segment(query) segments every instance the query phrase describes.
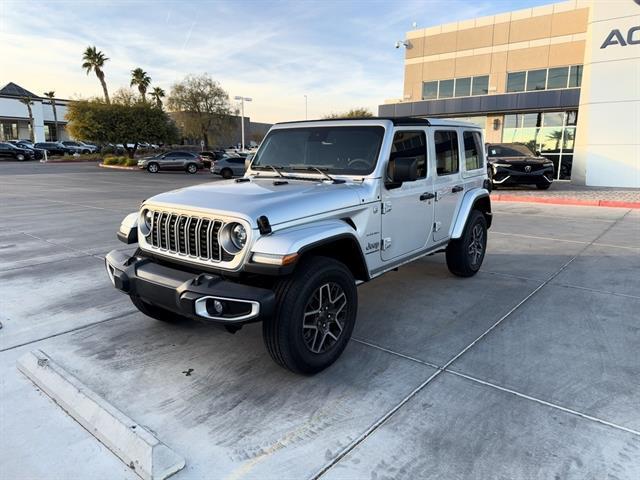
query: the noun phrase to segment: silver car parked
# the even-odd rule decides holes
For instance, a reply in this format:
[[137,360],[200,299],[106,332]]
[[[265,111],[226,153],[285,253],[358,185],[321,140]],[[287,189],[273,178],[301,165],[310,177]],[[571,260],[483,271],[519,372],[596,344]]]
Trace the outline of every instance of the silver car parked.
[[213,162],[210,170],[212,174],[221,175],[224,179],[229,179],[235,176],[243,176],[245,173],[245,162],[246,158],[241,156],[226,156],[221,159]]
[[187,173],[194,174],[200,169],[204,168],[203,159],[199,154],[190,152],[180,151],[172,151],[166,153],[158,154],[150,157],[146,157],[138,160],[137,164],[140,169],[145,169],[151,173],[157,173],[161,170],[175,170],[186,171]]

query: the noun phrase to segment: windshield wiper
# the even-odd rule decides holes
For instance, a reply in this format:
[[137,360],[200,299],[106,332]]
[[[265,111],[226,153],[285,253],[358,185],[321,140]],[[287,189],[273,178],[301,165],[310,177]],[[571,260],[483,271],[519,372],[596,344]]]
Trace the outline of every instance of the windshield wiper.
[[322,169],[318,167],[314,166],[308,166],[304,167],[292,167],[292,170],[296,171],[314,171],[321,174],[322,175],[327,179],[334,183],[344,183],[344,181],[342,180],[338,180],[334,178],[327,173]]
[[280,170],[284,168],[283,167],[278,165],[256,165],[251,168],[264,170],[265,169],[270,169],[274,172],[280,177],[284,178],[284,176]]

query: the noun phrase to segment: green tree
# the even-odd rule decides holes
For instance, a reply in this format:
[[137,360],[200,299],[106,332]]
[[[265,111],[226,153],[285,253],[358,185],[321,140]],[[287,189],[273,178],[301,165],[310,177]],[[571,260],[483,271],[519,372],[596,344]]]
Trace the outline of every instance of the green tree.
[[34,121],[32,108],[33,102],[31,98],[26,96],[21,98],[20,97],[20,102],[26,105],[28,112],[28,116],[30,124],[30,139],[33,143],[34,141]]
[[330,113],[322,118],[329,119],[355,118],[369,118],[374,116],[372,112],[369,109],[362,107],[356,108],[350,110],[346,112],[338,113]]
[[162,88],[158,87],[154,87],[150,94],[150,95],[155,103],[157,108],[162,109],[163,105],[163,101],[162,100],[165,96],[165,92]]
[[146,103],[146,92],[151,82],[151,79],[147,72],[138,67],[131,72],[131,77],[130,87],[137,86],[138,90],[140,93],[142,101]]
[[212,131],[219,132],[226,132],[232,127],[233,123],[232,113],[227,92],[207,74],[186,76],[184,80],[173,85],[167,100],[167,105],[170,110],[175,112],[185,136],[196,139],[203,139],[207,148],[210,144]]
[[58,140],[60,139],[59,134],[58,122],[57,117],[57,113],[55,101],[55,91],[44,92],[45,97],[49,98],[51,104],[53,116],[54,116],[54,121],[55,139]]
[[88,46],[83,54],[83,62],[82,66],[86,71],[87,75],[93,71],[96,75],[100,82],[103,90],[105,101],[108,105],[110,102],[103,69],[105,62],[110,59],[105,56],[103,52],[97,50],[95,46]]
[[127,87],[121,87],[114,92],[112,96],[112,103],[122,105],[132,106],[136,104],[136,103],[140,103],[140,99],[136,93],[131,88]]
[[73,102],[69,104],[67,113],[68,129],[72,136],[102,143],[122,143],[125,147],[130,158],[134,157],[140,141],[159,143],[175,143],[178,137],[178,132],[176,126],[166,113],[147,104],[139,102],[133,105],[113,104],[106,104],[101,102],[83,100]]

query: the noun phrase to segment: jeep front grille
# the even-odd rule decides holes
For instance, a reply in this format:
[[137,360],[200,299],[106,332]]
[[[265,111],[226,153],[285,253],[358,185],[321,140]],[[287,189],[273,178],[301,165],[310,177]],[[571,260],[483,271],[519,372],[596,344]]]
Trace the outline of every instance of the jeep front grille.
[[185,255],[211,261],[229,261],[234,257],[227,253],[221,248],[218,238],[219,232],[224,223],[220,220],[211,219],[165,212],[152,211],[152,230],[146,240],[153,247],[173,253]]

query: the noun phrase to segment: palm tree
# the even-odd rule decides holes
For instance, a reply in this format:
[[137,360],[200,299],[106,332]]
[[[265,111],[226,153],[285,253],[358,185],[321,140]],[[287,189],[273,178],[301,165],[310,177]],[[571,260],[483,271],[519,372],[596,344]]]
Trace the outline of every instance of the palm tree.
[[86,69],[87,76],[92,71],[94,71],[102,86],[106,103],[110,103],[104,72],[102,70],[106,61],[109,60],[101,51],[97,51],[96,46],[87,47],[83,55],[83,61],[82,68]]
[[131,72],[132,76],[130,86],[134,87],[133,86],[137,85],[138,91],[140,92],[142,101],[146,103],[146,92],[151,82],[151,78],[149,76],[145,71],[138,67]]
[[54,120],[55,139],[59,141],[59,131],[58,127],[57,114],[55,100],[55,91],[44,92],[44,96],[50,99],[50,103],[51,103]]
[[165,91],[160,87],[154,87],[150,94],[154,101],[155,101],[157,108],[162,109],[163,104],[162,99],[165,95]]
[[26,105],[28,110],[28,115],[30,123],[31,128],[30,133],[30,139],[33,143],[34,141],[34,121],[33,114],[31,106],[33,105],[33,102],[31,98],[27,96],[20,98],[20,102]]

